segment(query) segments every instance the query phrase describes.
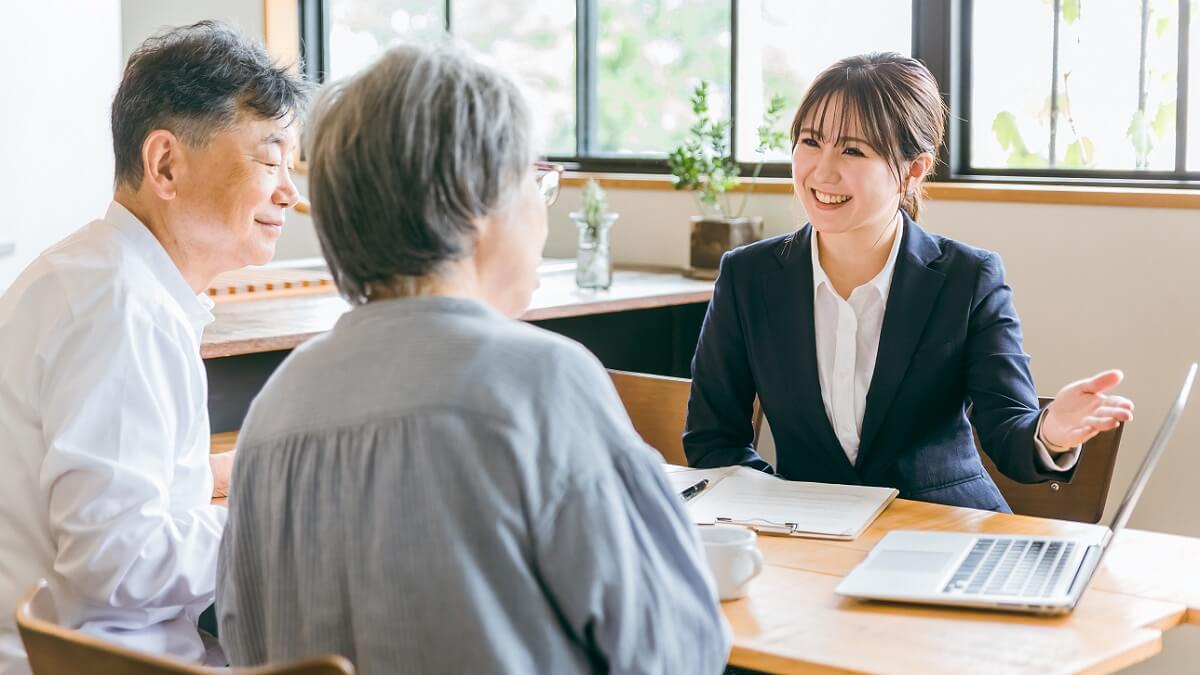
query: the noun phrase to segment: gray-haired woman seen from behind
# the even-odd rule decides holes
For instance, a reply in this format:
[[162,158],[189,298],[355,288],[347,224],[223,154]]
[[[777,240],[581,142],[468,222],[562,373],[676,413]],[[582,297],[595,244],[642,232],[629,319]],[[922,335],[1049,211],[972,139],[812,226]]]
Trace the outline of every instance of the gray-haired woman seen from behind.
[[637,437],[601,364],[578,344],[515,320],[529,304],[546,235],[546,204],[534,165],[531,113],[513,82],[453,49],[398,46],[355,77],[327,87],[310,121],[310,196],[321,246],[342,294],[355,306],[330,331],[298,348],[273,376],[251,408],[240,438],[219,567],[218,596],[221,641],[236,666],[335,652],[350,657],[361,673],[434,672],[584,673],[591,672],[717,673],[723,668],[730,641],[693,527],[651,449]]

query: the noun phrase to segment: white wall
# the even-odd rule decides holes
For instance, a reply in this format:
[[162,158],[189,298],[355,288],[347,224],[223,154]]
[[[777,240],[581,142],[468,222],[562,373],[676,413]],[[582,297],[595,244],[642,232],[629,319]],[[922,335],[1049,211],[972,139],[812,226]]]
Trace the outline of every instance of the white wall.
[[15,245],[11,255],[0,257],[0,289],[4,289],[42,250],[93,219],[102,216],[112,193],[112,156],[108,109],[119,79],[121,65],[120,0],[94,0],[89,2],[53,1],[5,3],[0,30],[0,90],[4,104],[0,106],[0,192],[5,217],[0,220],[0,249],[6,241]]
[[[223,20],[253,36],[263,35],[262,0],[88,0],[41,0],[5,3],[5,19],[0,24],[0,62],[9,64],[0,76],[4,105],[0,106],[0,197],[6,215],[0,222],[0,289],[4,289],[41,251],[89,221],[102,215],[112,195],[112,154],[109,110],[126,57],[142,40],[165,27],[185,24],[208,18]],[[299,246],[313,245],[300,231]],[[4,254],[11,242],[13,253]]]
[[263,1],[259,0],[124,0],[122,13],[123,47],[122,53],[126,57],[146,38],[166,28],[189,24],[208,19],[223,21],[249,35],[261,37],[263,33]]

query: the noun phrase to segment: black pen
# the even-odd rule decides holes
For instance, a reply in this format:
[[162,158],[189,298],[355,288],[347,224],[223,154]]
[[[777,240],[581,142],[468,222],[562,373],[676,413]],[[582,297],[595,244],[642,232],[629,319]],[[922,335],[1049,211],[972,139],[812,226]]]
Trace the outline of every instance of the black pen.
[[696,496],[706,488],[709,482],[708,479],[703,479],[682,491],[681,496],[685,502]]

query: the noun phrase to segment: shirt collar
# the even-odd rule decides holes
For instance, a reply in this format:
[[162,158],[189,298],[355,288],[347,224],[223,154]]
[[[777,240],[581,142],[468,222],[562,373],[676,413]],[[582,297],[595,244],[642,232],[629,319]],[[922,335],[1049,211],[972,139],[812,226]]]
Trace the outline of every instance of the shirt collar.
[[446,296],[411,296],[378,300],[355,306],[339,318],[337,326],[352,325],[366,321],[370,321],[379,316],[394,316],[421,313],[455,314],[494,319],[507,319],[501,313],[479,300],[473,298]]
[[120,203],[112,201],[104,217],[126,240],[146,263],[152,273],[184,311],[194,328],[199,332],[215,319],[212,313],[214,302],[205,294],[196,294],[187,283],[179,269],[161,244],[145,224]]
[[[888,299],[892,277],[900,249],[905,228],[905,221],[901,218],[897,226],[890,252],[884,266],[878,274],[864,285],[869,285],[876,289],[885,305]],[[827,285],[830,291],[833,291],[832,284],[820,263],[818,245],[818,234],[814,228],[812,235],[812,243],[810,247],[813,275],[813,287],[815,292],[823,285]]]

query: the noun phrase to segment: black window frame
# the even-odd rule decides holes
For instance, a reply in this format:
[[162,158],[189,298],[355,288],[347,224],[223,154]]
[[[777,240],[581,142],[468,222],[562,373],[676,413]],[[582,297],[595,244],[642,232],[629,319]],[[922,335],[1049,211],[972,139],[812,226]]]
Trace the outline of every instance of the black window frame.
[[[970,167],[971,20],[974,0],[912,0],[912,55],[925,63],[939,83],[950,112],[946,137],[933,179],[940,182],[1109,187],[1137,187],[1187,189],[1200,189],[1200,169],[1187,171],[1186,158],[1188,141],[1200,143],[1200,138],[1188,139],[1188,70],[1191,16],[1189,0],[1177,0],[1179,7],[1176,130],[1176,168],[1171,171],[1047,169],[979,169]],[[576,152],[571,155],[553,155],[548,158],[574,171],[603,173],[668,174],[667,159],[605,155],[589,151],[596,136],[596,117],[592,103],[596,100],[597,78],[595,60],[599,0],[576,0]],[[323,81],[327,70],[329,13],[327,0],[299,0],[301,51],[306,74],[315,81]],[[730,67],[731,111],[737,111],[738,43],[738,0],[729,0],[731,21]],[[788,162],[766,162],[760,176],[781,178],[791,176]],[[444,29],[451,33],[451,0],[443,0]],[[737,115],[732,113],[731,152],[737,157]],[[742,175],[749,175],[755,164],[742,162]]]

